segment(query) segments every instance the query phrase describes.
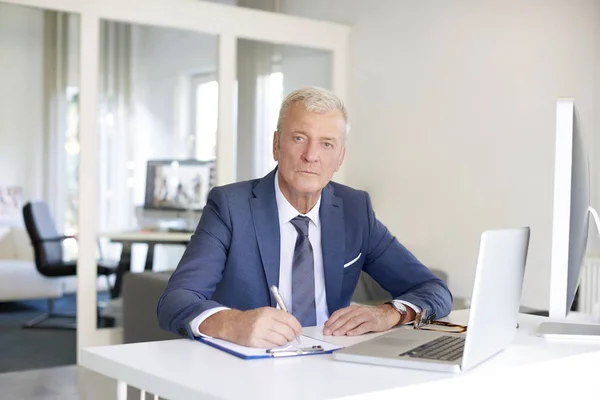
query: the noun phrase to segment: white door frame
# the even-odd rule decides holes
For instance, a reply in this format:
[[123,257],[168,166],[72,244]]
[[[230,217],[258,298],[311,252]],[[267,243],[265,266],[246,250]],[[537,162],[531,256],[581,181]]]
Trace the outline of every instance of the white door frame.
[[[80,222],[77,297],[77,348],[122,343],[123,328],[96,328],[96,248],[98,197],[98,139],[96,110],[98,91],[99,27],[102,19],[188,30],[219,35],[218,60],[219,102],[217,156],[217,185],[235,181],[236,161],[235,115],[236,47],[238,38],[301,46],[331,51],[333,57],[332,78],[332,90],[343,98],[347,99],[348,57],[350,27],[338,24],[196,0],[0,0],[5,3],[73,13],[80,15],[80,158],[79,181]],[[344,173],[341,169],[336,176],[337,181],[344,181]]]

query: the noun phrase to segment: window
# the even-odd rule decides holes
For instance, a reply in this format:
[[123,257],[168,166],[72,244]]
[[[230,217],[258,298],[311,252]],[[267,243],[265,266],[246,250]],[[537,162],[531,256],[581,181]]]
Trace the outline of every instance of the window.
[[[78,235],[79,227],[78,215],[79,211],[78,195],[79,189],[79,155],[80,151],[79,136],[79,87],[68,86],[66,90],[67,107],[66,109],[65,152],[65,182],[64,203],[65,205],[62,224],[64,228],[64,235]],[[64,242],[64,246],[65,258],[74,259],[77,253],[77,245],[76,240],[69,239]]]
[[268,86],[267,105],[267,117],[270,124],[269,129],[265,132],[266,138],[264,146],[265,147],[262,159],[264,159],[263,168],[259,175],[262,176],[274,169],[277,163],[275,161],[272,156],[272,136],[276,129],[279,112],[279,109],[283,100],[283,72],[273,72],[268,77]]
[[217,129],[218,119],[218,83],[212,74],[210,75],[201,75],[195,76],[192,80],[193,101],[192,102],[192,125],[193,129],[189,139],[193,144],[194,153],[189,156],[203,161],[214,160],[216,156]]

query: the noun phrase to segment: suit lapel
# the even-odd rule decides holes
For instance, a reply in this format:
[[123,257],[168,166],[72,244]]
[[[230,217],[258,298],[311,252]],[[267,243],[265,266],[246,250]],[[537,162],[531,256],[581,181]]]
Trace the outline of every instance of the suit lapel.
[[[280,234],[279,219],[275,194],[274,181],[275,171],[273,171],[259,181],[252,191],[256,197],[250,200],[250,205],[260,254],[268,287],[279,284],[280,256]],[[271,306],[276,306],[273,296],[269,296],[271,300]]]
[[339,308],[339,301],[341,292],[343,277],[343,268],[345,248],[345,226],[343,214],[343,203],[341,199],[334,195],[334,191],[331,185],[327,185],[322,192],[320,213],[321,229],[321,238],[324,274],[328,309],[330,313]]

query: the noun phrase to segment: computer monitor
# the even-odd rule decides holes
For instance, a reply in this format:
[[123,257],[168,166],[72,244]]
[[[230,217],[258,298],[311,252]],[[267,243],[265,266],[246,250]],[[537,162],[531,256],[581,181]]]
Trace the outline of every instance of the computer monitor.
[[[552,239],[549,315],[552,318],[565,319],[573,303],[587,246],[590,212],[596,213],[590,206],[590,181],[588,157],[580,129],[579,119],[572,99],[563,98],[557,100],[554,182],[554,193]],[[567,337],[600,339],[600,325],[587,325],[553,322],[540,324],[538,335],[546,337]]]
[[145,197],[144,208],[158,210],[191,211],[201,211],[206,203],[208,194],[214,183],[213,174],[213,161],[187,160],[164,159],[162,160],[149,160],[147,164]]

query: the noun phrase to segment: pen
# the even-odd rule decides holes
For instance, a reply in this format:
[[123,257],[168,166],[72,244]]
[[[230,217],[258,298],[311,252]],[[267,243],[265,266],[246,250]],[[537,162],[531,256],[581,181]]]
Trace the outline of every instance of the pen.
[[[278,305],[279,305],[280,309],[287,313],[289,313],[289,312],[281,296],[277,287],[278,286],[272,285],[270,288],[274,298]],[[300,341],[298,337],[296,337],[296,341],[300,347]]]

